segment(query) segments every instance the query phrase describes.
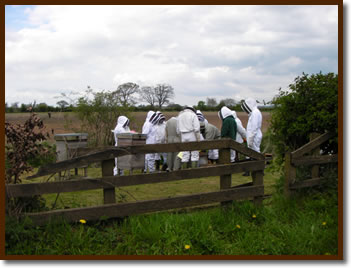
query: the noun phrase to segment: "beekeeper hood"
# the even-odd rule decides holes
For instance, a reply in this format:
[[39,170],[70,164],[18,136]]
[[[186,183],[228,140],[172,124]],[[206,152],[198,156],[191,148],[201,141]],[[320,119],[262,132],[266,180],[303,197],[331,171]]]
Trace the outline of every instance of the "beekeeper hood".
[[222,120],[223,120],[228,117],[230,116],[234,116],[232,115],[232,111],[227,107],[225,106],[224,105],[218,113],[219,118]]
[[129,120],[126,116],[119,116],[117,122],[117,127],[125,128],[129,126],[130,121]]
[[149,121],[150,119],[155,113],[154,111],[150,110],[147,114],[146,121]]
[[185,106],[184,110],[190,110],[196,114],[196,111],[193,107],[189,106]]
[[197,109],[196,114],[198,118],[200,123],[205,121],[205,117],[204,116],[200,110],[198,110]]
[[249,98],[247,99],[243,102],[241,106],[242,110],[249,114],[249,115],[251,114],[253,110],[257,108],[257,103],[253,98]]
[[235,111],[232,111],[232,115],[234,118],[235,120],[237,117],[237,115]]

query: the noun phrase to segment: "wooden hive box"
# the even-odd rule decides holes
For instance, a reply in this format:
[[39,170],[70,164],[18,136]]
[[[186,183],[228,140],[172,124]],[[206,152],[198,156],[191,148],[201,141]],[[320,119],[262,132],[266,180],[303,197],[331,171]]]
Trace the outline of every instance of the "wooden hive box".
[[86,133],[69,133],[65,134],[58,134],[54,135],[54,138],[56,142],[57,161],[61,161],[70,159],[77,156],[76,154],[77,152],[77,148],[82,148],[87,147],[88,134]]
[[[118,168],[121,169],[143,169],[145,164],[145,154],[139,154],[135,155],[127,155],[120,157],[117,158],[118,164]],[[146,143],[146,136],[145,134],[133,133],[123,133],[121,134],[117,134],[118,142],[118,147],[126,147],[136,145],[145,145]]]

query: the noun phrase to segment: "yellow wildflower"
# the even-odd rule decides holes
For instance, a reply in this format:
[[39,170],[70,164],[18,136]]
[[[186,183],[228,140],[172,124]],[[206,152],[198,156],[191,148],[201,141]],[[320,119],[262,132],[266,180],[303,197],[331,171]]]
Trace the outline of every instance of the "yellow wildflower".
[[82,219],[79,221],[79,222],[83,224],[86,224],[86,220]]
[[242,227],[240,225],[236,225],[236,228],[240,229]]
[[190,249],[190,245],[185,245],[185,249],[187,250]]
[[328,252],[323,255],[332,255]]
[[322,225],[325,226],[326,224],[326,222],[322,222]]
[[256,215],[254,214],[253,213],[252,218],[256,218]]

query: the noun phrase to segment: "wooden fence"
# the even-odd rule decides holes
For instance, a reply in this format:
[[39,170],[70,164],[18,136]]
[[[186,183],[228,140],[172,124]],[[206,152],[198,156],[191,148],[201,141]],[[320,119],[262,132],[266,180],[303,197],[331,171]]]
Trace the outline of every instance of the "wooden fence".
[[[121,148],[117,147],[109,147],[68,160],[41,167],[35,175],[28,177],[30,179],[56,173],[62,171],[86,166],[101,161],[102,177],[98,178],[85,178],[72,180],[41,183],[11,184],[6,184],[6,194],[7,198],[21,197],[46,194],[70,192],[102,188],[104,205],[89,207],[54,210],[45,212],[24,214],[30,217],[36,224],[44,224],[51,218],[63,218],[71,222],[75,222],[81,219],[90,220],[97,220],[102,217],[114,218],[143,213],[160,211],[221,202],[223,203],[234,200],[252,198],[255,204],[261,204],[264,196],[263,173],[265,165],[265,156],[254,151],[230,139],[220,139],[222,140],[181,143],[142,145]],[[140,154],[162,152],[172,152],[202,150],[219,149],[219,164],[196,168],[167,172],[136,174],[121,176],[113,176],[114,157],[130,154]],[[175,181],[201,178],[220,175],[220,191],[173,197],[154,200],[130,202],[126,203],[116,203],[115,192],[115,187]],[[251,171],[252,183],[232,187],[230,174]],[[249,160],[230,164],[230,148],[251,158]]]
[[[320,145],[328,140],[334,136],[330,133],[327,133],[320,135],[317,133],[313,133],[310,137],[310,142],[301,147],[293,152],[289,152],[285,154],[285,193],[288,197],[297,189],[319,185],[325,180],[319,176],[319,165],[324,164],[338,162],[338,154],[328,155],[320,155]],[[311,179],[303,180],[296,183],[296,168],[303,165],[311,166]]]

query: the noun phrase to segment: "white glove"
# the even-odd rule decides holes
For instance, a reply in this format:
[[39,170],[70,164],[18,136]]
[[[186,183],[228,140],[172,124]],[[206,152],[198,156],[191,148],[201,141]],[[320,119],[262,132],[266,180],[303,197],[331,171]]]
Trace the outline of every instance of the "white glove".
[[201,141],[200,132],[195,132],[196,139],[197,141]]

